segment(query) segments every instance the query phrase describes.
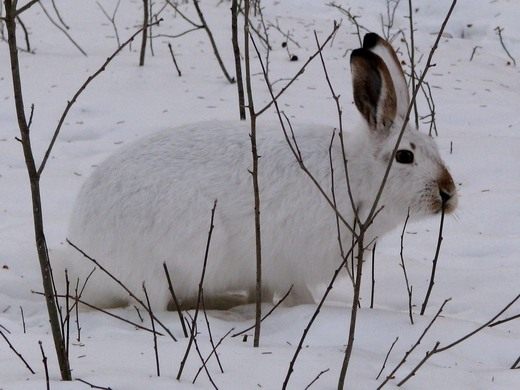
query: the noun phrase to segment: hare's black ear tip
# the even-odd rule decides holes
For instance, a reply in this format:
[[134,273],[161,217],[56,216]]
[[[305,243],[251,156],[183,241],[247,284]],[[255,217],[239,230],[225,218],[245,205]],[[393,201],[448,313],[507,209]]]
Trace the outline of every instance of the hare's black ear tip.
[[367,54],[367,51],[363,48],[358,48],[360,49],[356,49],[351,52],[350,59],[351,62],[357,58],[366,58]]
[[370,49],[376,46],[382,39],[378,34],[371,32],[366,34],[365,35],[363,41],[363,48],[368,49]]

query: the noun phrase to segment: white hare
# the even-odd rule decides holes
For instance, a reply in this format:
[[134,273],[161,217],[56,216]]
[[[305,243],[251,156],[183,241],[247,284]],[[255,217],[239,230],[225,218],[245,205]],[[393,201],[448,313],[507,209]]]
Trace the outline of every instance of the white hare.
[[[197,294],[209,224],[211,206],[218,199],[204,287],[205,296],[209,299],[234,291],[255,291],[255,242],[252,186],[250,173],[251,157],[248,124],[236,121],[198,123],[156,133],[121,149],[101,164],[81,188],[70,223],[69,240],[96,259],[137,294],[144,280],[153,305],[165,309],[171,300],[162,264],[168,265],[177,296],[184,303],[193,302]],[[293,285],[293,303],[308,303],[313,301],[310,287],[330,280],[334,270],[341,262],[334,211],[301,169],[290,151],[279,124],[260,124],[257,131],[259,152],[261,156],[259,172],[263,261],[263,298],[268,301]],[[366,121],[365,128],[344,136],[353,199],[361,217],[366,217],[377,192],[405,117],[409,101],[408,91],[401,67],[391,46],[375,33],[365,35],[363,47],[352,52],[351,63],[354,99],[358,109]],[[383,209],[370,229],[367,242],[403,223],[408,211],[415,218],[439,213],[443,204],[449,213],[457,204],[456,188],[433,140],[415,130],[406,129],[380,202]],[[305,163],[326,191],[330,189],[331,179],[328,148],[334,123],[329,126],[292,125]],[[113,306],[128,303],[128,294],[98,270],[91,278],[83,296],[86,301],[99,306]],[[347,221],[353,221],[353,211],[347,193],[340,146],[336,142],[333,151],[338,208]],[[71,247],[61,254],[72,278],[79,276],[83,280],[94,266]],[[342,226],[343,243],[350,243],[350,232]]]

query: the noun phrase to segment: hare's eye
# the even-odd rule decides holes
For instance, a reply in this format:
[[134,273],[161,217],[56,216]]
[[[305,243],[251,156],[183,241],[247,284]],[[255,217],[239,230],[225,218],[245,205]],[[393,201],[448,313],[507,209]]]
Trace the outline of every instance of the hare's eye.
[[412,164],[414,161],[414,155],[412,151],[406,150],[402,149],[404,150],[398,150],[396,153],[396,161],[402,164]]

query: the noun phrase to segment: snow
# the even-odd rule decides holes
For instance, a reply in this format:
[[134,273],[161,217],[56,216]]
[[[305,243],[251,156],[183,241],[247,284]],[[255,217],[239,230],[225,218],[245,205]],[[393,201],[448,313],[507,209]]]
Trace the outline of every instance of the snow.
[[[511,65],[494,29],[502,26],[504,43],[513,57],[520,61],[520,7],[516,0],[477,0],[458,4],[442,38],[429,77],[436,105],[439,148],[460,190],[459,208],[453,217],[447,216],[436,281],[425,317],[417,315],[427,287],[438,231],[438,217],[408,226],[405,236],[405,259],[414,294],[414,326],[408,320],[406,287],[399,263],[400,228],[379,242],[376,257],[375,309],[370,309],[370,266],[366,266],[355,344],[347,381],[348,388],[375,388],[383,379],[375,379],[392,342],[399,337],[387,363],[384,376],[400,361],[446,298],[452,298],[428,334],[387,388],[393,388],[438,340],[444,346],[485,323],[519,293],[520,205],[520,68]],[[51,249],[63,243],[75,195],[96,165],[123,144],[158,130],[203,119],[232,119],[237,117],[236,88],[224,80],[202,29],[175,39],[155,38],[153,57],[148,51],[145,67],[138,67],[138,40],[124,50],[82,95],[70,113],[41,180],[46,236]],[[45,377],[38,343],[41,339],[48,358],[52,389],[83,389],[89,387],[81,382],[60,383],[44,301],[30,290],[41,290],[40,276],[34,244],[29,187],[16,124],[7,43],[0,44],[0,328],[37,373],[32,375],[0,339],[0,390],[45,388]],[[89,55],[85,58],[47,19],[37,4],[23,15],[36,54],[20,53],[25,105],[35,104],[32,139],[37,162],[42,158],[61,112],[78,87],[116,48],[112,27],[94,2],[70,2],[63,0],[56,2],[75,39]],[[181,381],[174,379],[186,345],[176,312],[156,313],[180,339],[177,344],[167,337],[160,337],[161,377],[156,378],[152,336],[98,312],[80,312],[81,343],[77,343],[74,323],[71,329],[71,362],[73,377],[116,389],[211,388],[203,372],[194,386],[190,383],[201,362],[193,350]],[[484,330],[465,342],[432,358],[404,387],[408,389],[520,389],[520,372],[509,369],[520,353],[520,330],[518,320]],[[299,339],[316,306],[279,307],[264,323],[260,348],[253,349],[251,336],[244,343],[241,337],[225,339],[218,350],[225,372],[221,374],[214,358],[208,365],[213,378],[220,389],[280,388]],[[345,282],[337,284],[307,338],[288,387],[302,389],[321,371],[328,369],[312,388],[336,388],[346,342],[352,293]],[[289,43],[289,49],[301,59],[290,63],[279,32],[270,28],[272,80],[290,78],[315,49],[313,29],[323,40],[341,14],[323,1],[263,0],[265,20],[281,25],[302,47]],[[319,63],[315,61],[282,98],[283,109],[296,120],[336,124],[335,109]],[[339,34],[324,52],[332,82],[342,96],[345,124],[352,127],[360,120],[352,102],[347,50],[359,46],[354,26],[344,19]],[[416,44],[421,68],[450,2],[415,1]],[[228,2],[209,0],[200,2],[229,70],[233,68]],[[252,323],[254,307],[243,306],[227,311],[208,313],[214,339],[222,337],[230,328],[241,330]],[[367,29],[381,33],[380,15],[386,13],[386,2],[354,0],[344,3]],[[137,0],[122,2],[116,18],[122,42],[127,39],[140,23],[142,2]],[[174,35],[190,27],[168,9],[157,32]],[[255,101],[258,107],[269,99],[255,62]],[[407,3],[400,2],[393,29],[408,32]],[[205,356],[211,350],[206,326],[200,321],[198,341]],[[177,77],[166,43],[171,42],[183,75]],[[110,310],[138,322],[134,308]],[[192,4],[180,6],[189,16],[196,17]],[[110,14],[117,1],[101,1]],[[520,307],[518,303],[502,316],[517,315]],[[27,331],[23,333],[20,306],[24,312]],[[427,113],[426,102],[419,99],[421,113]],[[396,38],[402,56],[407,48]]]

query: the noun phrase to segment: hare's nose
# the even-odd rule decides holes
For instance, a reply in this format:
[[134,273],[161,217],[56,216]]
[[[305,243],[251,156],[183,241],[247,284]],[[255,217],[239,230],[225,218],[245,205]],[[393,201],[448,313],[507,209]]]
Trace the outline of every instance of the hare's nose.
[[440,196],[444,204],[445,203],[446,203],[452,198],[453,194],[442,188],[439,188],[439,190]]

